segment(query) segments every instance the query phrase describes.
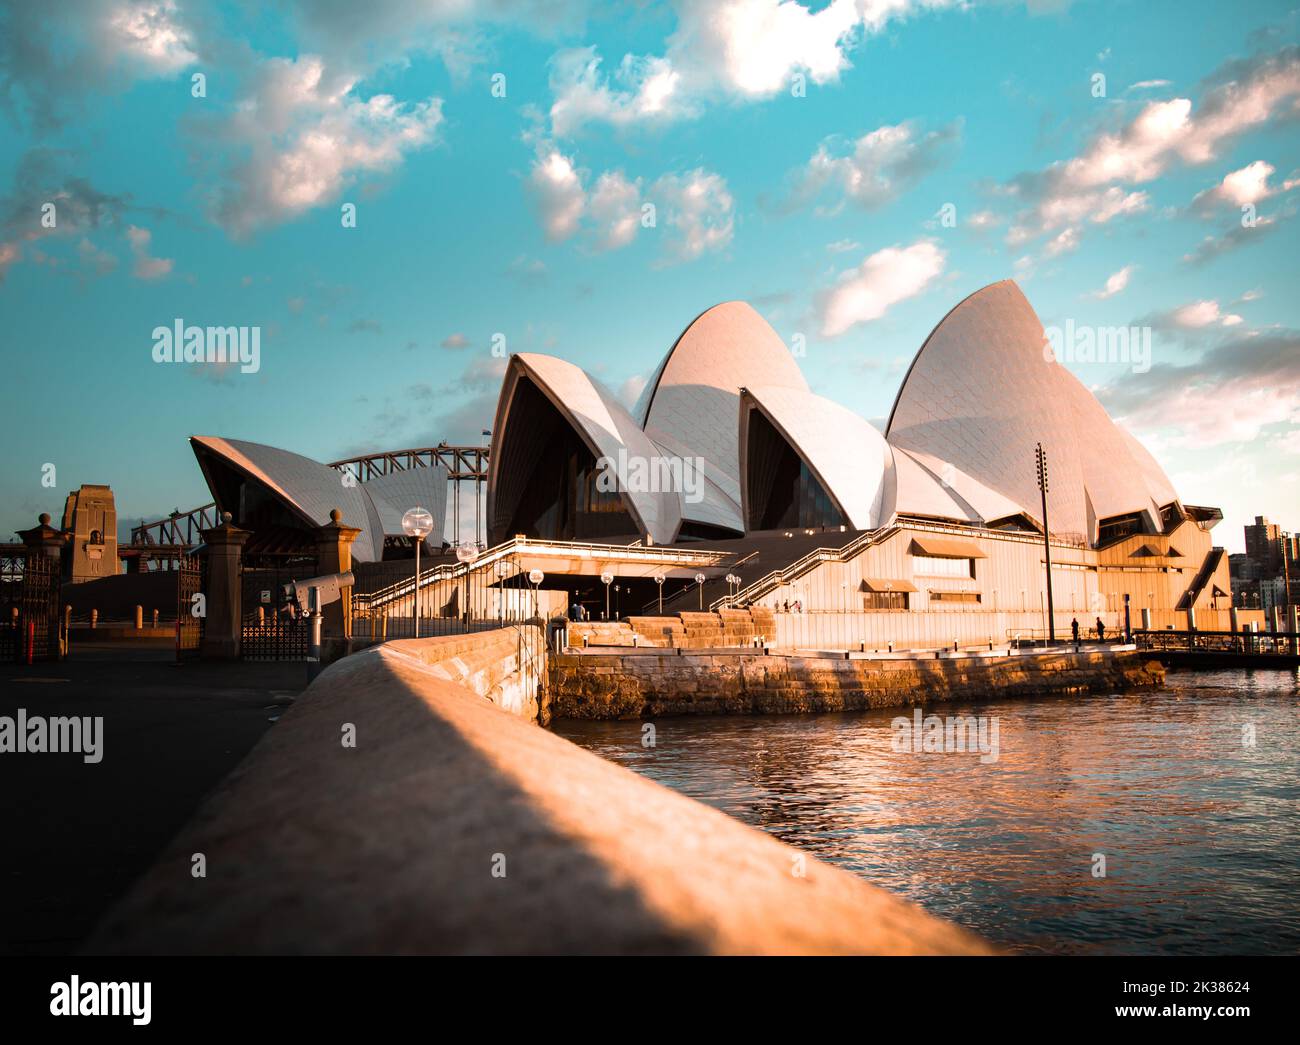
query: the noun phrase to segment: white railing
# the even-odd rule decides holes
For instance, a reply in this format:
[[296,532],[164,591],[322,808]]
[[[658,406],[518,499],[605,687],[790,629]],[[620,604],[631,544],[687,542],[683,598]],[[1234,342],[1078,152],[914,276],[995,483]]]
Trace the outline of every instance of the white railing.
[[867,547],[897,532],[900,527],[892,526],[866,532],[840,548],[820,547],[811,551],[789,565],[772,571],[731,595],[725,596],[710,603],[709,608],[714,611],[740,603],[750,603],[782,585],[792,581],[822,562],[844,562],[855,557]]
[[[563,558],[586,558],[597,560],[675,564],[681,567],[722,566],[735,557],[733,552],[636,545],[618,545],[538,539],[516,536],[487,550],[468,563],[441,563],[422,572],[419,579],[419,588],[442,582],[460,580],[494,566],[497,562],[521,555]],[[363,612],[378,608],[411,595],[417,585],[413,576],[371,593],[355,596],[353,601]]]

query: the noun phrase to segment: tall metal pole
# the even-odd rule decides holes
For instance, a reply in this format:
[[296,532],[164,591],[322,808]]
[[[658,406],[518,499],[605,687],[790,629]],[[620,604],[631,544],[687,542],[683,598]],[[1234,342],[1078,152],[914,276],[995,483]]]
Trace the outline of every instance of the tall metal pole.
[[1051,569],[1050,532],[1048,521],[1047,497],[1049,485],[1046,455],[1040,441],[1036,446],[1037,479],[1041,495],[1044,548],[1046,569],[1046,587],[1049,642],[1055,644],[1053,588]]
[[415,585],[413,593],[414,622],[413,627],[414,637],[418,640],[420,631],[419,608],[420,568],[420,547],[424,538],[418,537],[415,552]]

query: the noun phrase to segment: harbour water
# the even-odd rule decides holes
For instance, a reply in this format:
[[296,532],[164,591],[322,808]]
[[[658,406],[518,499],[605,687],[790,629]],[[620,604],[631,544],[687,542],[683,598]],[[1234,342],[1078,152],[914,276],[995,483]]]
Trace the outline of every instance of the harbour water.
[[668,718],[654,722],[654,746],[644,746],[645,722],[557,721],[553,730],[602,756],[689,795],[982,934],[1011,950],[1029,953],[1288,954],[1300,953],[1300,672],[1171,673],[1165,689],[1115,695],[929,706],[926,715],[983,717],[997,724],[997,760],[972,752],[896,752],[894,718],[911,715],[911,708],[811,716]]

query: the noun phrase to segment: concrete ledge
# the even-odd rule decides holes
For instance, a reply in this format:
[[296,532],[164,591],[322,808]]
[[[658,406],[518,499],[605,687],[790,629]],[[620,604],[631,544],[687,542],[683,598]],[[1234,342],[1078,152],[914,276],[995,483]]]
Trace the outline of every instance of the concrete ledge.
[[[588,954],[989,953],[980,939],[722,814],[614,765],[501,708],[434,670],[450,653],[436,638],[377,647],[338,662],[318,677],[91,938],[87,953],[583,953]],[[191,877],[194,853],[206,857],[206,878]],[[341,729],[355,725],[356,748],[341,746]],[[468,639],[505,643],[497,632]]]

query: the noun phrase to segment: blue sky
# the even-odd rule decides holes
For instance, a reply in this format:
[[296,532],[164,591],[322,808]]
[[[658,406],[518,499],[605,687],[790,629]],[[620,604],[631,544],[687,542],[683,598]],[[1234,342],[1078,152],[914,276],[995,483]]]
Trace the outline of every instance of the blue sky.
[[[921,3],[898,0],[590,5],[577,0],[396,0],[280,5],[87,0],[61,5],[0,4],[0,302],[6,383],[0,529],[26,527],[83,481],[112,484],[122,519],[152,517],[209,500],[185,437],[197,433],[259,440],[327,461],[367,450],[471,439],[490,424],[503,363],[489,349],[499,333],[509,350],[557,353],[591,371],[630,402],[685,324],[719,300],[748,299],[792,345],[815,391],[883,421],[909,360],[934,324],[961,298],[996,279],[1015,277],[1047,326],[1151,328],[1151,367],[1076,361],[1071,368],[1159,456],[1186,502],[1224,506],[1218,542],[1240,550],[1242,522],[1258,512],[1300,529],[1300,347],[1294,216],[1300,183],[1298,15],[1284,3]],[[155,364],[152,329],[175,322],[261,327],[261,370]],[[356,206],[356,228],[340,221],[346,203]],[[53,202],[57,224],[42,225],[43,204]]]

